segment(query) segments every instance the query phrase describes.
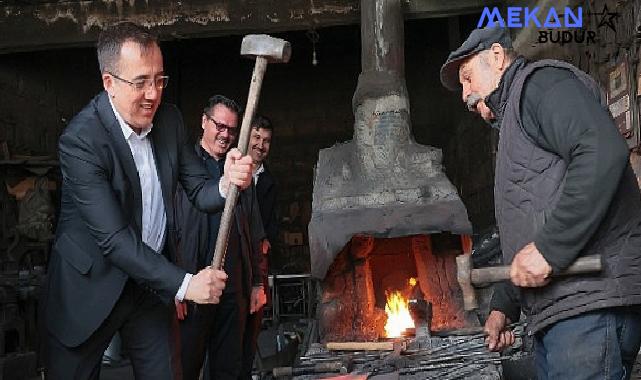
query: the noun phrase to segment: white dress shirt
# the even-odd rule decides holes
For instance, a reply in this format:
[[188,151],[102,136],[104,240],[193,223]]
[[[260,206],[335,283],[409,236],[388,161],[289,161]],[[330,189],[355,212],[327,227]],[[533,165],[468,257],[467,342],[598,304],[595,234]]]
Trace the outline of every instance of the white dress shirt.
[[257,185],[258,179],[259,179],[259,175],[263,173],[265,171],[263,163],[261,162],[260,166],[256,169],[253,175],[254,184]]
[[[167,220],[160,181],[158,175],[150,139],[148,135],[151,130],[151,125],[138,134],[127,124],[115,108],[110,98],[111,106],[131,151],[139,177],[142,196],[142,241],[157,253],[161,253],[164,246]],[[187,273],[176,295],[177,300],[182,301],[192,275]]]

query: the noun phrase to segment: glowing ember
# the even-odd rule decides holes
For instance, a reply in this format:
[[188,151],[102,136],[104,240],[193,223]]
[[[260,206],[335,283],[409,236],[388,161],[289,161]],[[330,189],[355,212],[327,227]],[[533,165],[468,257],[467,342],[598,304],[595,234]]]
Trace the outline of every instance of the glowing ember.
[[395,292],[388,293],[385,307],[385,311],[388,318],[385,327],[386,336],[390,338],[399,337],[408,328],[414,328],[414,322],[409,312],[408,303],[408,299],[402,295],[401,291],[393,291]]

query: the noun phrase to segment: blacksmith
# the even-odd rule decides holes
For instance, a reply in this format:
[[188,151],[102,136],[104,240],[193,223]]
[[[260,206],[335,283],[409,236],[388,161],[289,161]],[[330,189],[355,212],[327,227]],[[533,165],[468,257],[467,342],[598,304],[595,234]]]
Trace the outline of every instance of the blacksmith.
[[[500,232],[504,262],[511,265],[511,282],[515,287],[518,304],[513,303],[505,287],[495,293],[486,326],[490,348],[497,350],[512,342],[512,336],[505,331],[506,322],[518,320],[521,309],[528,318],[528,329],[535,337],[535,358],[538,379],[628,379],[641,341],[641,195],[629,161],[628,147],[611,119],[598,86],[587,74],[565,62],[549,60],[531,62],[514,53],[507,29],[495,27],[474,30],[463,44],[448,57],[440,72],[443,85],[452,91],[461,91],[462,101],[500,133],[495,175],[495,213]],[[558,278],[550,277],[571,265],[579,256],[602,255],[603,270],[596,274]]]

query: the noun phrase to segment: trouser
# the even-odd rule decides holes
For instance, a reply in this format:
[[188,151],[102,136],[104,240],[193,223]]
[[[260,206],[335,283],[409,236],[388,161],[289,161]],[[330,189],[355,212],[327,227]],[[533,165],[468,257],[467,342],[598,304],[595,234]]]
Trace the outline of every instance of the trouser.
[[51,334],[47,332],[45,355],[45,363],[47,380],[97,380],[99,377],[102,355],[115,333],[120,332],[123,348],[128,353],[136,380],[171,380],[174,376],[172,364],[172,335],[170,329],[170,322],[175,311],[173,306],[163,304],[158,297],[136,285],[130,280],[126,284],[120,297],[110,314],[99,328],[92,334],[88,340],[77,347],[67,347]]
[[191,303],[187,303],[187,314],[184,320],[179,321],[181,341],[181,360],[183,380],[198,380],[203,365],[208,344],[214,324],[213,324],[216,307],[218,305],[198,305]]
[[630,378],[631,370],[639,350],[641,339],[641,305],[631,307],[608,308],[585,313],[556,323],[535,335],[535,363],[539,380],[558,379],[596,380],[607,379],[626,380]]
[[207,354],[207,361],[204,372],[206,380],[237,380],[241,373],[243,353],[243,336],[248,313],[249,299],[238,293],[223,294],[220,303],[217,305],[213,321],[211,336],[208,343]]
[[257,311],[248,315],[245,332],[244,334],[242,368],[240,379],[245,380],[251,380],[254,358],[256,353],[258,336],[261,330],[264,306]]

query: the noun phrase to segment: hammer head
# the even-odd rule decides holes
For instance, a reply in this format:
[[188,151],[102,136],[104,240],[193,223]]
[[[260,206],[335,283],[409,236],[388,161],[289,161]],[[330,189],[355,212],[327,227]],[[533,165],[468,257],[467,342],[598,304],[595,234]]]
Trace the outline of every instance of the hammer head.
[[258,56],[266,58],[268,62],[274,63],[275,62],[288,62],[291,55],[291,46],[289,42],[282,39],[272,37],[265,34],[253,34],[244,36],[241,45],[241,55],[245,56],[256,57]]
[[474,288],[471,281],[472,267],[472,259],[470,254],[463,254],[456,257],[457,269],[457,280],[463,293],[464,309],[466,311],[477,309],[478,305]]

